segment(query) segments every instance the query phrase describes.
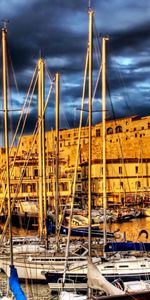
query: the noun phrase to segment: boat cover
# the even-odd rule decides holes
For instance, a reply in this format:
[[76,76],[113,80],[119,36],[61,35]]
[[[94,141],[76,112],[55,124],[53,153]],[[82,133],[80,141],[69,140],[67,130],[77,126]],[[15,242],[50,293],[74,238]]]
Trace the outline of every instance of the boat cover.
[[12,292],[16,300],[27,300],[27,299],[20,285],[17,272],[16,268],[14,266],[10,266],[10,270],[9,285]]
[[132,242],[128,241],[126,242],[110,242],[106,244],[105,248],[105,252],[110,252],[127,251],[146,251],[146,252],[150,251],[150,243],[136,242]]

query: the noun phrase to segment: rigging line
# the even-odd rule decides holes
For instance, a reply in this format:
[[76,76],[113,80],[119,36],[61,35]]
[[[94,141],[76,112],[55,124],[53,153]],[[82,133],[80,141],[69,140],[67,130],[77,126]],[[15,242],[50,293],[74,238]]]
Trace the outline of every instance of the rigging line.
[[89,57],[89,48],[88,46],[87,51],[85,65],[84,78],[82,94],[81,112],[80,115],[79,134],[77,148],[76,158],[75,165],[75,169],[73,181],[73,188],[71,205],[69,222],[68,235],[66,248],[65,259],[66,257],[65,263],[63,276],[62,285],[64,287],[66,273],[68,265],[67,258],[68,260],[69,250],[70,241],[71,233],[71,224],[73,213],[74,202],[75,198],[76,186],[77,170],[79,157],[80,149],[80,145],[82,129],[83,114],[84,102],[85,96],[86,80],[88,67]]
[[[61,111],[61,116],[63,113],[64,120],[66,124],[67,129],[70,129],[71,127],[69,123],[65,114],[65,110],[63,108]],[[62,77],[62,81],[65,85],[65,82],[63,78]],[[61,108],[61,104],[60,102],[60,106]]]
[[[26,122],[28,116],[31,103],[33,96],[33,95],[35,88],[37,80],[37,77],[34,84],[34,89],[33,87],[32,93],[30,97],[30,101],[29,101],[27,110],[26,115],[25,115],[23,124],[22,129],[20,135],[21,136],[22,136]],[[19,142],[17,146],[16,152],[14,158],[13,163],[11,167],[10,177],[12,175],[14,166],[15,164],[16,158],[19,150],[20,142],[21,144],[21,139],[19,139]],[[5,199],[7,192],[7,187],[6,187],[4,199],[2,203],[2,206],[5,201]],[[6,174],[5,172],[4,175]]]
[[100,65],[100,66],[97,79],[94,90],[93,97],[92,96],[93,102],[94,102],[97,89],[99,82],[102,69],[102,65]]
[[[120,81],[121,85],[125,91],[126,86],[125,81],[121,73],[121,71],[117,65],[117,64],[116,62],[116,67],[114,67],[114,70]],[[125,102],[127,106],[127,108],[128,108],[132,111],[132,115],[134,113],[133,110],[132,106],[129,105],[126,99],[125,98]],[[129,93],[126,93],[128,101],[129,100],[130,102]]]
[[95,20],[94,18],[94,22],[93,26],[94,24],[93,28],[94,34],[96,38],[96,42],[94,44],[95,51],[96,55],[98,67],[100,64],[102,55],[101,52],[101,48],[99,35],[96,28]]
[[[125,90],[127,89],[124,78],[123,77],[121,74],[121,72],[118,66],[117,65],[115,69],[114,67],[114,69],[116,73],[116,74],[120,75],[118,76],[121,84],[124,90]],[[132,114],[134,114],[133,107],[128,104],[128,100],[127,102],[128,99],[130,103],[130,99],[129,94],[126,90],[126,92],[125,102],[128,109],[131,110]],[[118,74],[117,72],[118,70]],[[127,96],[127,100],[126,99]]]
[[[15,195],[12,201],[12,208],[11,206],[12,212],[15,204],[15,202],[16,201],[19,191],[19,189],[22,183],[25,172],[26,169],[29,161],[29,159],[32,153],[33,147],[35,143],[35,140],[37,136],[39,130],[39,126],[40,126],[42,120],[39,119],[36,124],[35,127],[35,129],[33,135],[33,139],[32,144],[30,150],[27,155],[27,159],[25,160],[24,165],[23,164],[24,169],[21,175],[21,177],[16,189]],[[9,222],[9,217],[8,217],[5,223],[4,229],[2,234],[2,238],[0,240],[0,244],[3,240],[3,238],[6,232]],[[43,113],[44,115],[45,111],[47,105],[45,105],[44,111]],[[46,104],[48,103],[49,96],[48,98],[47,96],[47,100]],[[54,85],[51,85],[51,90],[53,86]],[[35,83],[34,87],[35,89],[36,81]],[[32,97],[30,97],[30,102],[32,98]],[[33,96],[33,94],[31,95]]]
[[44,115],[46,110],[49,100],[52,90],[53,90],[55,81],[55,77],[53,77],[53,81],[51,83],[50,87],[46,100],[43,112],[43,117]]
[[53,81],[53,77],[54,78],[51,74],[48,68],[46,62],[45,65],[46,68],[45,68],[48,76],[51,81]]
[[[36,76],[37,69],[37,65],[36,65],[32,78],[30,84],[27,95],[25,99],[25,100],[21,113],[17,126],[12,142],[11,147],[15,146],[14,145],[17,134],[18,133],[22,118],[23,118],[23,116],[25,109],[30,93],[33,82],[36,77],[36,82],[37,80],[37,74]],[[35,90],[35,86],[34,84],[34,88]],[[33,91],[32,94],[33,96]],[[11,150],[10,153],[11,155]]]
[[[24,116],[24,120],[22,128],[20,135],[20,138],[22,135],[25,127],[26,121],[28,116],[31,103],[33,96],[33,95],[35,88],[37,80],[37,78],[36,78],[32,92],[31,96],[30,97],[30,101],[29,101],[25,117]],[[20,139],[19,137],[19,142],[17,146],[16,152],[14,158],[12,169],[13,169],[15,163],[15,159],[16,159],[19,149],[19,148],[21,141],[21,137]],[[23,117],[24,110],[23,108],[22,115]],[[11,173],[10,176],[12,173],[11,171]],[[20,121],[21,123],[21,120]]]
[[[98,86],[99,82],[102,69],[102,65],[100,65],[97,79],[95,85],[93,94],[92,99],[92,104],[94,102],[96,93]],[[88,123],[88,118],[87,116],[86,127]]]
[[[28,153],[27,160],[25,160],[24,165],[23,164],[24,169],[22,173],[19,181],[17,185],[14,198],[12,200],[11,211],[13,211],[15,203],[16,202],[19,191],[19,189],[22,183],[24,176],[25,171],[29,161],[30,157],[32,153],[33,148],[35,141],[36,138],[39,130],[39,119],[36,123],[34,131],[34,137],[32,143],[32,147],[31,147],[29,152]],[[9,224],[9,216],[8,216],[4,226],[2,234],[0,238],[0,244],[2,244],[4,237],[5,234],[8,226]]]
[[14,81],[17,92],[20,98],[19,88],[17,83],[17,79],[16,78],[14,69],[12,60],[11,55],[9,50],[8,48],[8,53],[11,67]]
[[[108,76],[106,80],[107,82],[107,88],[110,101],[112,112],[114,117],[115,123],[116,125],[116,117],[113,104],[112,101],[111,94],[108,82]],[[124,163],[123,154],[123,149],[120,138],[119,134],[118,133],[118,137],[121,153],[122,159],[121,159],[124,165],[125,173],[127,177],[127,169]],[[129,190],[130,191],[131,191],[128,177],[127,178],[127,182]],[[119,151],[118,154],[119,156]]]

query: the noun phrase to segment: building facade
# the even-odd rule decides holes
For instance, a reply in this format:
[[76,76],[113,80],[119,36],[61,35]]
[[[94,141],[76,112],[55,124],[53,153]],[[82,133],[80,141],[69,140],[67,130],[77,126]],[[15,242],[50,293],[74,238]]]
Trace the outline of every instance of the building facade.
[[[126,203],[134,199],[135,201],[140,198],[149,199],[150,173],[150,116],[144,117],[133,116],[131,117],[108,121],[106,123],[106,158],[107,172],[106,176],[107,182],[107,192],[108,202],[117,202]],[[76,201],[85,206],[87,202],[88,180],[88,127],[83,127],[81,133],[81,140],[79,141],[78,136],[79,128],[60,130],[59,135],[59,195],[62,206],[71,201],[75,165],[78,143],[80,144],[80,148],[78,160],[78,167],[76,189]],[[33,134],[28,136],[22,136],[17,146],[10,150],[10,179],[11,199],[15,197],[20,200],[27,199],[38,200],[39,182],[38,155],[39,144],[38,137],[33,137]],[[92,126],[92,187],[91,185],[93,206],[98,206],[102,205],[103,181],[102,151],[102,123]],[[56,137],[55,131],[50,131],[45,133],[45,169],[46,195],[49,206],[54,206],[55,200]],[[5,148],[0,148],[0,198],[1,204],[7,198],[6,193]]]

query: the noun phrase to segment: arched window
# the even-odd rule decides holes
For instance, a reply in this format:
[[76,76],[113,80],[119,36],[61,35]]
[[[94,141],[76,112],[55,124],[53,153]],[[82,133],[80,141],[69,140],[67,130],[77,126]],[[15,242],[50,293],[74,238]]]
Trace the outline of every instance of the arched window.
[[115,130],[116,133],[118,133],[122,132],[122,126],[117,126]]
[[110,126],[108,129],[107,127],[107,134],[113,134],[113,130]]

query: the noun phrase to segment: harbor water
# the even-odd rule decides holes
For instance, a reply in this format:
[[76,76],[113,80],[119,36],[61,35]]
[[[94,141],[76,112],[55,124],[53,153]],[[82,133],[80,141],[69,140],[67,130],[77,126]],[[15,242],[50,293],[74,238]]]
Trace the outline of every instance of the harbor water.
[[[107,226],[107,230],[113,232],[117,230],[120,230],[120,232],[125,233],[126,239],[126,240],[131,241],[141,241],[145,242],[146,241],[150,241],[150,217],[145,218],[133,219],[131,221],[120,224],[108,224]],[[28,284],[27,282],[21,284],[22,287],[26,295],[28,300],[47,300],[56,298],[57,297],[51,295],[47,283],[43,284],[32,283]],[[7,295],[8,287],[6,275],[2,272],[0,272],[0,292],[1,290],[3,295]],[[146,230],[148,234],[148,239],[146,239],[146,235],[144,234],[139,237],[139,234],[141,230]],[[26,233],[22,228],[19,233],[21,237],[21,235],[25,235]],[[31,231],[27,233],[31,235],[36,235],[36,231]],[[13,229],[14,234],[18,234],[18,229],[14,228]]]

